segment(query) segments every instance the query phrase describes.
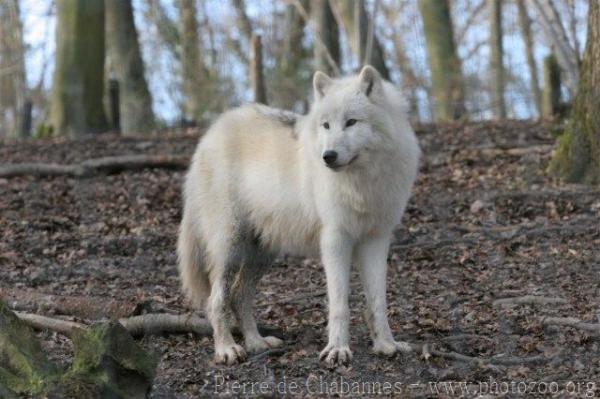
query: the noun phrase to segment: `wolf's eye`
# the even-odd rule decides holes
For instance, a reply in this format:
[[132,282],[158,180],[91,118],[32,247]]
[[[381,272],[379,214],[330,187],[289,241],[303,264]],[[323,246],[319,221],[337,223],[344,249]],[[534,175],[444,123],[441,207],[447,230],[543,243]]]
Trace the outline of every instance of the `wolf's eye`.
[[356,119],[348,119],[346,122],[345,126],[348,127],[355,125],[357,121]]
[[323,127],[328,130],[330,127],[329,123],[328,122],[324,122],[326,123],[323,123]]

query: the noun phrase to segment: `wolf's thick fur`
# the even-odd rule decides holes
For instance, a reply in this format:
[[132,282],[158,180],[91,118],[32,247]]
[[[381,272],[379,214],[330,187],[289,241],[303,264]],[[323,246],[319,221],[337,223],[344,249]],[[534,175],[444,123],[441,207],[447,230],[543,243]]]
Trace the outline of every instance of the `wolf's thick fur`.
[[[387,321],[385,292],[387,257],[393,229],[401,220],[417,172],[419,153],[418,142],[408,122],[403,96],[368,65],[356,76],[333,80],[318,71],[314,76],[315,103],[308,115],[303,116],[258,105],[245,106],[223,114],[200,141],[185,182],[183,216],[178,244],[179,266],[184,290],[197,308],[206,305],[206,313],[214,329],[216,362],[230,364],[242,359],[247,351],[261,350],[282,344],[276,337],[262,337],[258,332],[251,305],[256,283],[268,264],[280,253],[321,257],[326,273],[329,305],[328,344],[320,355],[328,364],[347,363],[351,358],[348,332],[349,316],[348,295],[351,263],[359,268],[367,303],[366,319],[370,330],[375,352],[389,354],[409,348],[406,344],[394,340]],[[231,333],[232,324],[237,322],[244,336],[245,349],[235,343]]]

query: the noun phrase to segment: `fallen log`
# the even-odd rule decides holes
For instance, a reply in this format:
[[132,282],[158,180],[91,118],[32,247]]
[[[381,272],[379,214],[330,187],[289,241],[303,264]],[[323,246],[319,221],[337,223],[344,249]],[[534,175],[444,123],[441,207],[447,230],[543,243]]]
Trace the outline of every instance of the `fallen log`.
[[147,169],[155,169],[186,170],[189,164],[189,157],[185,156],[169,155],[125,155],[123,156],[112,156],[88,160],[79,164],[65,165],[53,163],[26,163],[0,164],[0,178],[10,178],[24,176],[42,177],[53,176],[65,176],[73,178],[83,178],[103,174],[113,174],[125,171],[135,171]]

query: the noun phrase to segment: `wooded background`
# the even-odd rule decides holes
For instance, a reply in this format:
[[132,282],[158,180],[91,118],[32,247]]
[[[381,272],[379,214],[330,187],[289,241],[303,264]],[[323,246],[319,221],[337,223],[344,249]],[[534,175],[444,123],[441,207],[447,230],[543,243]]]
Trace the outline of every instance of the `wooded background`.
[[[192,122],[205,125],[224,108],[254,99],[249,68],[252,63],[252,36],[261,37],[265,98],[273,106],[305,111],[310,97],[310,77],[317,68],[334,75],[351,73],[367,61],[375,65],[385,76],[405,89],[415,120],[426,121],[463,117],[475,120],[495,118],[533,118],[554,112],[560,102],[568,102],[576,90],[579,64],[584,50],[588,0],[380,0],[276,0],[204,0],[99,1],[0,0],[0,65],[1,93],[0,134],[4,136],[78,133],[120,128],[125,135]],[[542,90],[558,82],[556,74],[544,70],[556,60],[562,73],[562,87],[552,98],[542,99]],[[110,101],[116,94],[116,84],[120,84],[121,118],[118,122]],[[66,112],[79,121],[64,120]],[[79,106],[90,112],[72,112]]]

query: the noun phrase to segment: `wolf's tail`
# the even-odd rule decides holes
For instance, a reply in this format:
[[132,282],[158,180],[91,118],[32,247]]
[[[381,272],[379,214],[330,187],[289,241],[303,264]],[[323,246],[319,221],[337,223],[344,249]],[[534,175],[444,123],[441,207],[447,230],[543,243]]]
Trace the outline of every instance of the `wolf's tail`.
[[185,214],[179,230],[178,247],[178,267],[184,293],[192,301],[192,306],[196,309],[203,309],[206,298],[210,295],[210,284],[206,268],[203,261],[204,259],[200,243],[200,238],[194,230],[193,224]]

